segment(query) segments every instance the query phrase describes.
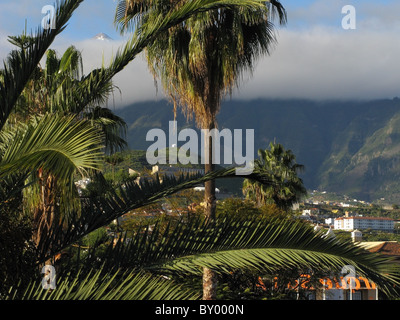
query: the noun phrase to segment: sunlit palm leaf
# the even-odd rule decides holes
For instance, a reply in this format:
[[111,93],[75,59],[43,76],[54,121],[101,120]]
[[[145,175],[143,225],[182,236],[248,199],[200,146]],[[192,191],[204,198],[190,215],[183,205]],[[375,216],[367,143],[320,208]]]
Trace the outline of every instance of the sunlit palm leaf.
[[248,220],[236,218],[222,218],[211,224],[197,220],[187,224],[178,225],[172,232],[166,231],[163,235],[156,225],[153,230],[138,234],[127,243],[110,248],[105,257],[109,267],[146,269],[159,274],[180,276],[201,275],[203,266],[220,273],[228,273],[235,270],[247,270],[270,273],[276,272],[283,269],[300,270],[309,269],[315,271],[336,272],[338,275],[344,266],[351,265],[355,267],[358,274],[366,277],[377,284],[379,289],[387,293],[397,292],[400,281],[400,270],[393,260],[378,254],[371,253],[348,242],[343,242],[333,239],[325,239],[322,232],[316,232],[308,225],[301,221],[274,219],[258,219]]
[[0,131],[5,124],[19,97],[43,56],[57,35],[64,30],[68,21],[83,0],[66,0],[58,4],[55,15],[56,15],[55,28],[51,28],[44,30],[38,29],[31,44],[24,50],[16,50],[12,51],[4,62],[4,67],[2,71],[2,81],[0,81]]
[[77,121],[72,117],[62,117],[55,115],[47,115],[31,122],[27,125],[23,125],[16,131],[12,141],[9,141],[7,148],[3,154],[0,163],[0,177],[4,177],[15,172],[34,172],[40,168],[45,171],[53,174],[63,181],[70,181],[73,175],[77,171],[84,175],[86,170],[99,168],[101,154],[99,150],[101,147],[102,137],[100,133],[87,122]]
[[188,300],[199,299],[199,293],[191,289],[161,277],[139,272],[121,272],[105,273],[101,270],[89,272],[86,276],[82,277],[80,273],[75,274],[70,274],[57,280],[56,290],[50,292],[47,290],[43,290],[41,283],[33,282],[21,293],[21,289],[15,288],[11,289],[9,296],[5,299],[14,300],[86,300],[174,300]]
[[[186,189],[192,188],[211,179],[241,177],[236,175],[236,168],[228,168],[219,170],[203,176],[199,175],[182,175],[179,177],[163,177],[162,183],[158,178],[143,181],[140,185],[134,182],[128,182],[123,185],[118,192],[109,193],[105,196],[100,198],[88,198],[82,199],[80,211],[68,211],[63,216],[68,217],[67,226],[61,224],[53,229],[51,233],[44,237],[38,247],[42,255],[38,259],[44,261],[51,256],[72,244],[86,235],[99,228],[107,225],[121,216],[134,210]],[[248,177],[264,183],[269,183],[268,178],[261,172],[255,171]]]

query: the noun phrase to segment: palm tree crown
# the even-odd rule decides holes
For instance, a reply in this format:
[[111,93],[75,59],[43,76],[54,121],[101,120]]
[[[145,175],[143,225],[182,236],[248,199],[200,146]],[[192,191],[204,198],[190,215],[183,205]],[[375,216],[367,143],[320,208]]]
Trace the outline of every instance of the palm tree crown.
[[275,203],[279,207],[283,209],[289,209],[292,205],[300,200],[307,193],[302,180],[298,175],[305,167],[295,162],[296,158],[291,150],[285,150],[281,144],[270,143],[270,150],[265,150],[261,149],[258,151],[259,159],[256,159],[254,163],[255,168],[259,169],[263,168],[267,172],[269,172],[269,178],[274,182],[268,185],[262,184],[246,179],[243,184],[243,192],[247,198],[256,201],[257,204]]
[[[177,105],[181,106],[185,114],[190,118],[194,116],[198,125],[204,128],[208,128],[216,121],[215,117],[219,110],[222,98],[238,85],[244,73],[253,70],[256,59],[265,54],[270,52],[271,46],[275,43],[274,26],[271,21],[274,14],[278,14],[280,23],[284,23],[286,19],[285,11],[279,1],[271,1],[266,5],[261,5],[257,8],[244,6],[214,10],[198,14],[165,32],[149,45],[146,50],[150,69],[156,79],[160,79],[165,90]],[[147,1],[121,0],[118,5],[116,20],[121,30],[125,32],[130,25],[139,25],[148,21],[151,17],[152,10],[168,10],[185,2],[176,0],[162,1]]]

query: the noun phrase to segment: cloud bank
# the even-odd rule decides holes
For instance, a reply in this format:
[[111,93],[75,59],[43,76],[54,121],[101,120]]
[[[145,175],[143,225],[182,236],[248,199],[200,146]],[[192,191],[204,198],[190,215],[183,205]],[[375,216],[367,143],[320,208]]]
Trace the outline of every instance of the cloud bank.
[[328,28],[315,27],[310,29],[299,31],[284,31],[280,32],[278,45],[270,57],[266,57],[259,62],[253,76],[247,79],[235,96],[245,99],[261,97],[270,98],[342,99],[364,99],[387,98],[400,95],[400,74],[398,69],[400,52],[400,43],[395,40],[398,34],[396,31],[386,32],[360,32],[348,31],[333,32]]
[[[144,55],[142,54],[135,58],[132,62],[127,65],[125,69],[115,76],[113,80],[114,84],[118,87],[110,104],[117,108],[122,107],[134,102],[150,100],[155,100],[165,98],[161,90],[157,91],[152,76],[148,70]],[[92,39],[80,42],[73,44],[82,52],[85,74],[88,74],[90,71],[103,65],[108,66],[112,60],[118,49],[124,46],[124,41],[104,41]]]
[[[300,1],[295,7],[288,4],[288,27],[279,28],[277,36],[278,43],[270,56],[261,58],[258,62],[252,76],[246,74],[238,90],[233,93],[233,98],[245,99],[268,98],[343,99],[369,99],[390,98],[400,95],[400,77],[398,57],[400,56],[400,43],[397,38],[400,31],[400,21],[397,16],[400,11],[400,3],[388,1],[378,3],[370,1],[355,1],[357,12],[357,30],[345,30],[341,29],[341,7],[349,2],[343,0],[327,1],[318,0],[314,1]],[[157,92],[143,56],[139,56],[114,78],[114,82],[122,92],[115,92],[114,103],[117,108],[139,101],[162,99],[164,95],[161,89]],[[76,41],[68,34],[62,33],[52,47],[58,50],[60,54],[72,43],[83,53],[85,73],[103,64],[107,65],[118,48],[123,47],[124,41],[101,42],[97,40]],[[6,41],[7,32],[0,30],[0,58],[4,58],[11,47]],[[16,3],[7,8],[13,12]],[[105,29],[97,32],[107,32]],[[25,0],[24,3],[33,3]]]
[[[399,70],[400,42],[394,40],[398,37],[397,31],[387,32],[364,32],[344,31],[334,32],[329,28],[316,26],[310,29],[298,31],[294,30],[280,30],[278,38],[278,43],[270,56],[264,57],[259,60],[252,75],[245,75],[240,86],[234,93],[232,98],[245,99],[268,98],[299,98],[320,100],[325,99],[368,99],[391,98],[400,95],[400,74]],[[116,108],[135,102],[147,100],[162,99],[164,95],[161,88],[157,94],[153,79],[148,70],[144,56],[139,56],[123,71],[115,77],[115,84],[121,89],[122,97],[118,92],[115,97]],[[118,47],[123,45],[123,42],[107,43],[87,41],[75,45],[83,51],[84,62],[87,71],[101,65],[104,52],[104,63],[108,63]]]

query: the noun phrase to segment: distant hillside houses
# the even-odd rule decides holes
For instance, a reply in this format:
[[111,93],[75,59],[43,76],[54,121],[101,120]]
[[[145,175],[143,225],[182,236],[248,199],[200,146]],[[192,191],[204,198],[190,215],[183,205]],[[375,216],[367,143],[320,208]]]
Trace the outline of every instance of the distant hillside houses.
[[312,208],[310,209],[305,209],[303,210],[301,216],[298,218],[314,223],[316,223],[318,219],[317,220],[317,216],[320,212],[320,210],[316,208]]
[[[323,205],[328,205],[340,207],[345,208],[355,207],[356,205],[356,203],[348,203],[332,201],[321,201],[309,199],[308,199],[303,203],[310,205],[318,206]],[[354,200],[354,202],[357,202],[363,204],[367,204],[366,202],[362,201]]]
[[156,165],[152,167],[152,173],[153,175],[158,174],[160,178],[165,176],[170,177],[174,177],[178,176],[182,174],[187,175],[195,175],[199,174],[204,175],[204,169],[195,168],[179,167],[174,166],[170,165]]

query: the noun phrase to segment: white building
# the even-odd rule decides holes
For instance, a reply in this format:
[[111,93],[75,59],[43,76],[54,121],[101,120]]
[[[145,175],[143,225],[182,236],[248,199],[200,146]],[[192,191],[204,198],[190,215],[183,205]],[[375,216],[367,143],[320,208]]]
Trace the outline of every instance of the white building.
[[334,224],[334,229],[339,230],[343,230],[350,231],[358,229],[358,230],[369,229],[384,231],[390,232],[394,230],[394,220],[389,218],[379,217],[366,217],[357,216],[353,217],[342,217],[335,219]]
[[[196,187],[192,189],[194,189],[194,191],[204,192],[205,191],[205,187]],[[215,188],[215,192],[218,193],[220,193],[220,190],[217,188]]]
[[362,232],[356,229],[357,230],[352,231],[351,236],[353,242],[361,242],[362,240]]
[[326,218],[325,220],[325,224],[330,225],[328,226],[333,226],[334,224],[334,220],[336,219],[332,218]]

